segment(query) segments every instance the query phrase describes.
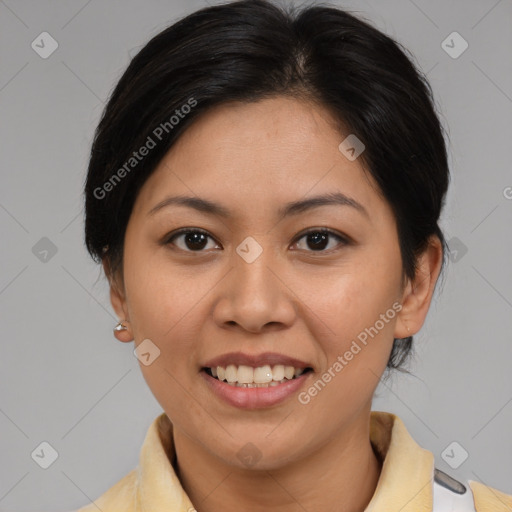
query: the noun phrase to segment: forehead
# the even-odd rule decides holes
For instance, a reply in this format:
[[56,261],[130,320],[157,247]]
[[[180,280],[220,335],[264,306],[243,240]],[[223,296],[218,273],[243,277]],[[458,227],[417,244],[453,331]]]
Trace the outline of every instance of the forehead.
[[370,175],[364,172],[361,159],[350,161],[339,150],[339,144],[350,134],[342,132],[328,111],[316,104],[287,97],[278,97],[250,103],[233,102],[216,106],[203,114],[183,133],[146,182],[139,195],[138,206],[147,212],[170,193],[194,195],[228,204],[241,215],[249,207],[260,210],[265,207],[277,209],[279,204],[326,193],[341,192],[374,210],[381,200],[376,186]]

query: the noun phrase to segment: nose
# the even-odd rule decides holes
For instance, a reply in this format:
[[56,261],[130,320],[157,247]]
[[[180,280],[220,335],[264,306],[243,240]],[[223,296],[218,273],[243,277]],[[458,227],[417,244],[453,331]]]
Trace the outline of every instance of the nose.
[[218,296],[214,309],[214,319],[221,328],[237,328],[254,333],[270,330],[278,330],[290,327],[295,320],[297,309],[295,296],[287,283],[286,274],[281,266],[277,265],[276,260],[272,257],[270,249],[265,249],[255,260],[249,263],[235,252],[232,259],[233,267],[217,289]]

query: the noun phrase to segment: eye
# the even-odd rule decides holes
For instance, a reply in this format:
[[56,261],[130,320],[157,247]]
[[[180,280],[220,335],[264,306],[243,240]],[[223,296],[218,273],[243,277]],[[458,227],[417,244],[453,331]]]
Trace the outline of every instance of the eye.
[[329,238],[335,238],[342,243],[335,244],[335,248],[338,245],[348,245],[349,241],[347,238],[329,229],[323,228],[314,228],[316,229],[311,229],[301,235],[297,240],[296,245],[299,245],[299,241],[304,238],[306,238],[306,245],[312,248],[312,252],[331,252],[331,250],[324,250],[329,244]]
[[[164,245],[171,244],[175,245],[180,249],[187,252],[204,252],[203,250],[207,244],[208,238],[213,239],[206,231],[196,228],[183,228],[173,234],[165,240]],[[182,237],[183,245],[181,246],[173,242]]]
[[[205,252],[208,243],[208,239],[214,240],[208,232],[198,228],[182,228],[164,239],[164,245],[171,244],[186,252]],[[299,246],[301,240],[306,238],[306,246],[312,250],[308,252],[329,252],[333,249],[325,250],[329,243],[329,238],[333,238],[337,239],[339,243],[334,245],[335,248],[338,245],[346,245],[350,243],[349,239],[327,228],[315,228],[309,230],[296,239],[295,245]],[[218,248],[218,243],[213,245]],[[181,239],[181,243],[175,243]],[[304,247],[297,247],[304,250]]]

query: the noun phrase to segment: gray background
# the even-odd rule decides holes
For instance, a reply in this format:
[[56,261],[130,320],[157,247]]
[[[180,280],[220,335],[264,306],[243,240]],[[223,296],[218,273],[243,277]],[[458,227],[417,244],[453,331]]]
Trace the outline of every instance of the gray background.
[[[0,360],[0,511],[66,511],[80,507],[99,496],[137,465],[140,447],[150,423],[162,411],[143,379],[131,345],[117,342],[110,331],[116,323],[100,268],[89,259],[83,244],[82,188],[92,136],[107,96],[129,62],[130,54],[178,17],[206,5],[203,1],[42,1],[0,0],[0,84],[1,154],[0,222],[2,238],[0,289],[2,356]],[[411,366],[414,377],[398,375],[379,386],[373,409],[398,413],[417,443],[434,453],[437,467],[462,480],[473,479],[512,494],[512,236],[512,156],[512,1],[378,0],[332,2],[357,11],[411,50],[432,84],[445,126],[449,129],[452,182],[442,223],[452,251],[444,286],[437,291],[427,321],[416,338],[417,355]],[[47,469],[42,469],[30,456],[43,440],[55,447],[59,458]],[[440,44],[455,30],[470,44],[459,58],[451,58]],[[45,30],[60,46],[51,56],[43,60],[30,45]],[[455,440],[458,444],[449,458],[443,457],[444,450]],[[49,241],[55,245],[56,253],[42,253]],[[470,455],[461,464],[462,448]]]

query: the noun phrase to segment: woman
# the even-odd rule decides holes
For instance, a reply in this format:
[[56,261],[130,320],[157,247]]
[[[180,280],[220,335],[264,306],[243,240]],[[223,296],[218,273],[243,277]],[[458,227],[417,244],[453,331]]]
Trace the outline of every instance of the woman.
[[373,394],[385,370],[401,369],[426,316],[445,261],[446,243],[438,224],[449,181],[446,147],[429,85],[397,43],[365,22],[341,10],[319,6],[287,11],[262,0],[207,7],[182,19],[153,38],[130,63],[107,104],[95,136],[85,189],[87,249],[103,267],[110,283],[112,304],[120,320],[113,333],[122,342],[134,341],[144,378],[165,412],[152,422],[142,447],[139,466],[82,511],[300,511],[504,511],[512,508],[512,497],[475,481],[461,483],[434,468],[434,455],[416,444],[397,415],[371,410]]

